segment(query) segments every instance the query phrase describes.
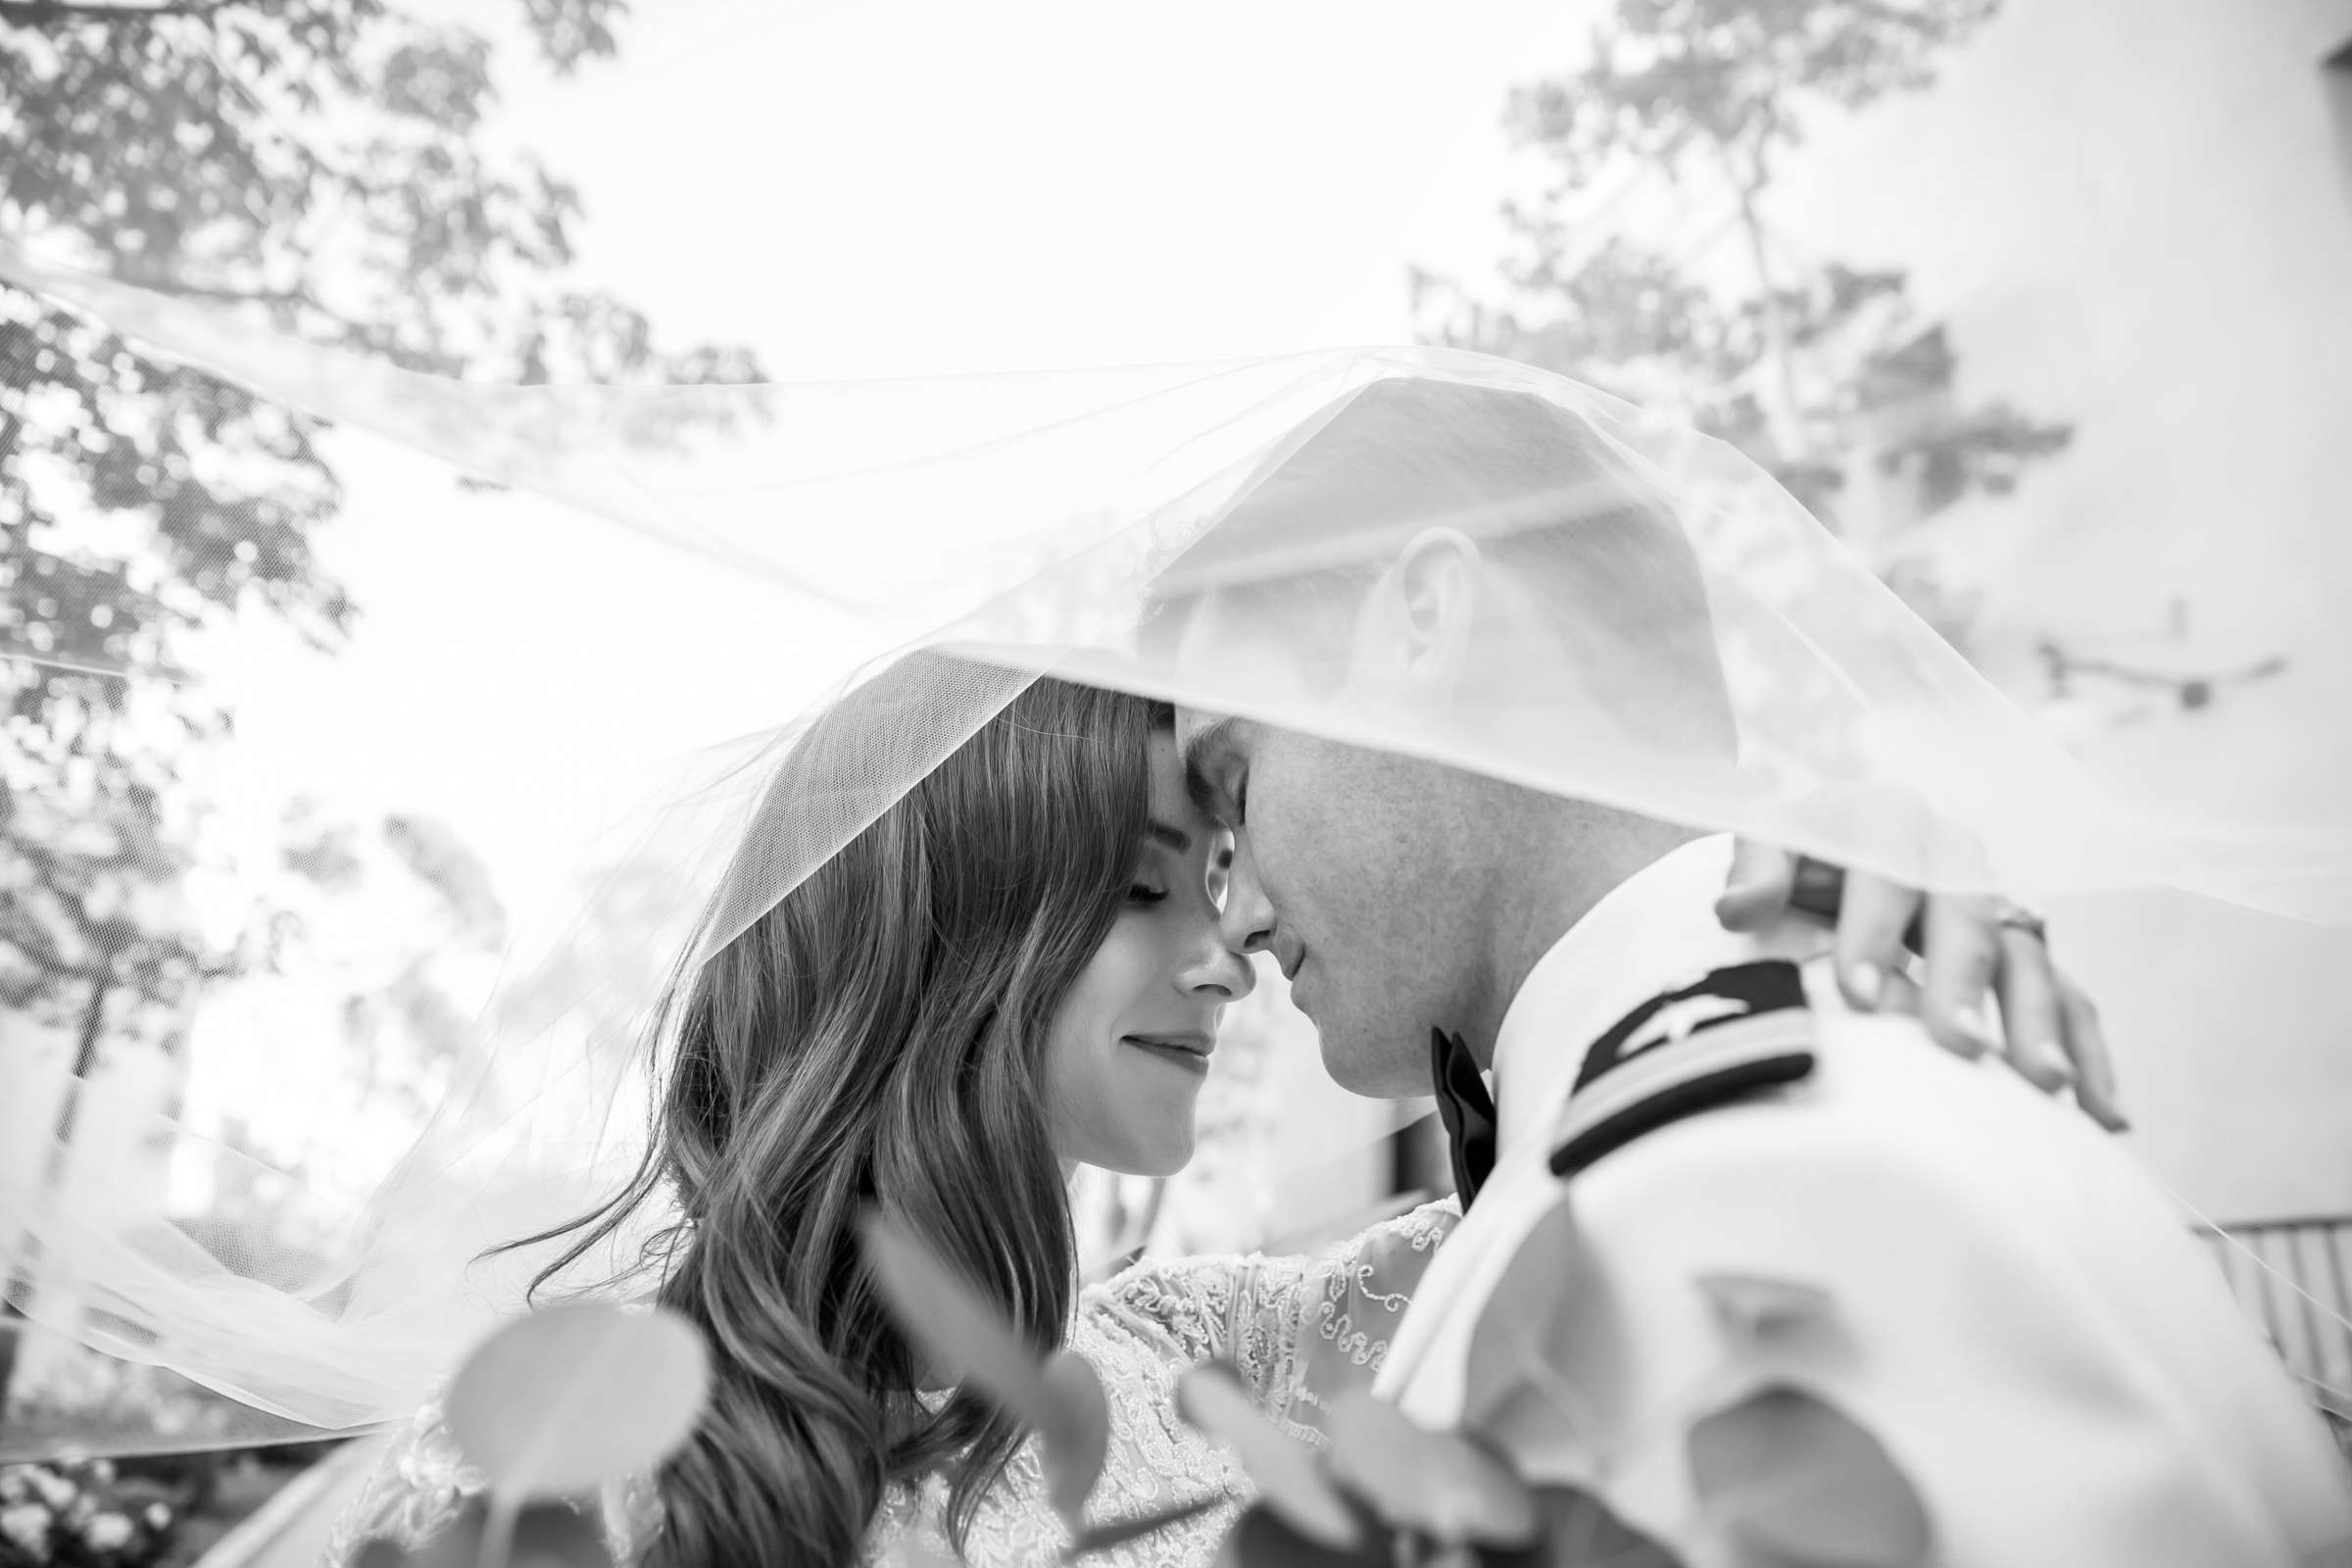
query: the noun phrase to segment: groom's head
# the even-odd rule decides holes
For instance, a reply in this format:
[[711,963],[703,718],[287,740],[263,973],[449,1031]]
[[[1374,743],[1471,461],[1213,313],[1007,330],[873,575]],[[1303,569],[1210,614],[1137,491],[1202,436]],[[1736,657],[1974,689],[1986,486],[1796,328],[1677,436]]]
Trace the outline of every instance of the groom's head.
[[1659,853],[1676,831],[1620,810],[1513,786],[1438,759],[1483,754],[1530,723],[1566,746],[1653,760],[1729,756],[1735,743],[1701,576],[1680,525],[1583,418],[1529,393],[1402,378],[1359,389],[1260,467],[1227,514],[1157,579],[1151,639],[1191,690],[1233,693],[1228,709],[1311,715],[1319,727],[1379,742],[1355,746],[1231,712],[1180,707],[1178,736],[1202,804],[1237,830],[1237,861],[1225,907],[1230,940],[1274,953],[1318,1030],[1331,1075],[1359,1094],[1404,1096],[1426,1092],[1429,1028],[1493,1029],[1516,981],[1496,954],[1555,938],[1544,913],[1587,883],[1594,897]]

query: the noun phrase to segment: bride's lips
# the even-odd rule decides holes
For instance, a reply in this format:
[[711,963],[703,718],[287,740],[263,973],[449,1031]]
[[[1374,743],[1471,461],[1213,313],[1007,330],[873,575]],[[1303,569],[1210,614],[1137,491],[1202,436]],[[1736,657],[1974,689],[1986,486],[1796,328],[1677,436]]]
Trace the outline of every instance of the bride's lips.
[[1124,1043],[1163,1058],[1187,1070],[1205,1074],[1215,1044],[1214,1035],[1204,1032],[1185,1032],[1132,1034],[1122,1037]]

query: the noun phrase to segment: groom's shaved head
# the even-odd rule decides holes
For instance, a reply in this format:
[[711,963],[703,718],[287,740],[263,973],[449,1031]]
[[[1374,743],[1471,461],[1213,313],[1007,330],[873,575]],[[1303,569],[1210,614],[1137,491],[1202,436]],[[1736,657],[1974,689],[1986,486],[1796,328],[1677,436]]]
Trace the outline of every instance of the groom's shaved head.
[[1214,616],[1223,637],[1242,636],[1252,662],[1274,665],[1300,690],[1323,695],[1346,683],[1354,655],[1354,633],[1366,597],[1417,539],[1444,529],[1471,543],[1491,580],[1512,584],[1538,601],[1548,641],[1533,678],[1590,672],[1585,690],[1626,725],[1727,758],[1736,744],[1703,576],[1678,514],[1583,416],[1531,393],[1425,378],[1377,380],[1348,394],[1266,459],[1218,521],[1153,578],[1145,638],[1172,649],[1199,617]]
[[1179,710],[1191,787],[1208,811],[1237,828],[1237,856],[1227,903],[1228,941],[1274,953],[1319,1029],[1332,1076],[1362,1094],[1404,1096],[1425,1092],[1429,1028],[1462,1028],[1481,1051],[1521,974],[1508,955],[1552,921],[1549,894],[1611,884],[1686,834],[1640,817],[1502,783],[1426,758],[1450,756],[1447,726],[1544,721],[1563,745],[1726,761],[1737,747],[1702,573],[1677,514],[1584,416],[1533,394],[1421,378],[1377,381],[1348,395],[1266,460],[1215,524],[1155,579],[1146,638],[1196,685],[1307,715],[1398,711],[1368,688],[1394,661],[1392,627],[1427,618],[1457,644],[1459,702],[1402,719],[1422,758],[1342,744],[1250,717]]

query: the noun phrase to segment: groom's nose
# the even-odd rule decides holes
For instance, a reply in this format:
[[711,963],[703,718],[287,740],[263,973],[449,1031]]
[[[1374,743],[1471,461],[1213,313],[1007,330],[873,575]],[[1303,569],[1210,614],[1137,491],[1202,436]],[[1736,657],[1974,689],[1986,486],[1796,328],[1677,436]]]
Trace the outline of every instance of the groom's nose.
[[1253,954],[1270,948],[1275,920],[1273,908],[1262,888],[1247,835],[1237,835],[1220,916],[1220,933],[1228,949],[1239,954]]

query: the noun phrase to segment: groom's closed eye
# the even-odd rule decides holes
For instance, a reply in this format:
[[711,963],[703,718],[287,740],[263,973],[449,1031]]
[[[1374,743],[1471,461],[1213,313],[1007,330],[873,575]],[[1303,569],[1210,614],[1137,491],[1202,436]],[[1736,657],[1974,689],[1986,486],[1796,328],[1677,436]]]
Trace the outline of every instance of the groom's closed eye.
[[1206,726],[1191,737],[1185,749],[1185,776],[1187,793],[1202,814],[1212,820],[1237,826],[1241,801],[1228,799],[1220,778],[1233,772],[1232,719],[1223,719]]
[[1248,793],[1248,773],[1244,769],[1231,782],[1208,776],[1196,777],[1188,773],[1188,791],[1200,813],[1209,820],[1228,829],[1238,829],[1245,824]]
[[1186,786],[1188,796],[1195,808],[1204,819],[1221,826],[1229,826],[1228,815],[1224,809],[1219,791],[1215,783],[1203,774],[1188,769]]

